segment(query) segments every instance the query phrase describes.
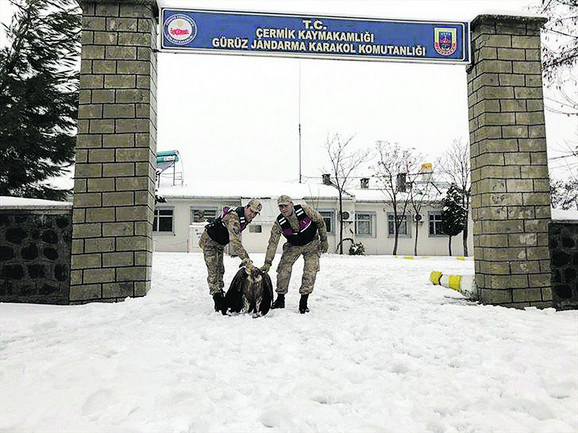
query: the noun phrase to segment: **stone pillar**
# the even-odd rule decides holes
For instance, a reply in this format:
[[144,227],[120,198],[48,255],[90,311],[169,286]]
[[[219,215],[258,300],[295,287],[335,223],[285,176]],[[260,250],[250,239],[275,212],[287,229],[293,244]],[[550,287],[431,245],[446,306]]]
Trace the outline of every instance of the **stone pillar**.
[[546,19],[509,16],[481,15],[471,22],[472,64],[468,71],[468,96],[472,178],[472,210],[474,222],[474,254],[476,278],[480,299],[483,303],[519,307],[531,306],[546,307],[552,305],[548,241],[548,225],[550,218],[550,199],[542,83],[540,28]]
[[156,57],[158,14],[156,0],[82,0],[83,13],[80,88],[73,211],[73,232],[70,298],[71,303],[94,301],[113,301],[135,296],[145,296],[150,287],[152,258],[152,227],[155,197],[156,145]]

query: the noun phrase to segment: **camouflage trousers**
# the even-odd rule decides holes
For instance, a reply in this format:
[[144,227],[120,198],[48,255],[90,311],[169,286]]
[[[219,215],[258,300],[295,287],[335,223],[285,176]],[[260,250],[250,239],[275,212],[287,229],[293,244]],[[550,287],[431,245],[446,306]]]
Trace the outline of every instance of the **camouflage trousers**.
[[299,257],[302,255],[304,259],[304,266],[301,286],[298,292],[303,295],[310,294],[313,290],[317,273],[320,268],[319,263],[320,253],[319,239],[315,239],[304,246],[296,246],[286,242],[283,247],[283,252],[277,270],[277,285],[276,292],[279,294],[287,294],[292,271],[292,267]]
[[224,247],[211,239],[205,231],[202,236],[199,245],[202,248],[205,262],[207,267],[208,275],[207,279],[209,290],[211,296],[223,289],[224,283],[223,278],[225,270],[224,265]]

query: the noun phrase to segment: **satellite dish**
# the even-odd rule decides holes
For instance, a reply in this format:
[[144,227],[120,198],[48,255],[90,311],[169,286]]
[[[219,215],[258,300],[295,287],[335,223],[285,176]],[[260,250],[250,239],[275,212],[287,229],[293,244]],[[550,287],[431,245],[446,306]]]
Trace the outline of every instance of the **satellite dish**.
[[341,221],[350,221],[352,216],[350,212],[346,211],[342,211],[341,214]]

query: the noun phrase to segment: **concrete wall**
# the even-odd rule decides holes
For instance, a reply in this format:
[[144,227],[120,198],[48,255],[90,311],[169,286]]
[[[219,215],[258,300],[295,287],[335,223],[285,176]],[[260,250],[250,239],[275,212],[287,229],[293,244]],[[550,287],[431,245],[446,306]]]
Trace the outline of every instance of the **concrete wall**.
[[[189,234],[189,225],[191,221],[190,212],[192,207],[216,207],[220,210],[223,205],[240,205],[240,201],[230,200],[186,199],[173,199],[167,198],[167,203],[159,204],[159,207],[172,208],[174,217],[173,224],[173,232],[154,232],[154,245],[155,251],[168,251],[183,252],[187,251],[187,242]],[[352,203],[347,204],[347,209],[354,212],[370,212],[375,215],[374,226],[375,236],[354,235],[355,227],[354,223],[344,223],[344,238],[351,237],[364,244],[366,254],[392,254],[394,238],[388,235],[387,213],[392,211],[385,203]],[[418,255],[448,255],[448,236],[433,236],[429,235],[427,215],[428,211],[439,210],[430,207],[423,208],[424,222],[420,224]],[[248,227],[242,234],[243,245],[249,253],[265,253],[272,225],[273,218],[259,215],[251,225],[262,225],[262,233],[251,233]],[[329,251],[334,252],[339,241],[339,228],[337,224],[337,201],[316,201],[309,204],[320,210],[330,210],[334,211],[333,232],[328,234]],[[409,222],[409,228],[410,232],[408,236],[399,236],[398,254],[405,255],[414,255],[415,222]],[[462,239],[461,234],[452,239],[452,255],[463,255]],[[474,223],[470,220],[469,250],[473,251],[473,238],[470,226]],[[347,253],[351,243],[346,241],[343,250]],[[279,244],[277,251],[281,253],[282,239]]]
[[[420,213],[424,218],[417,224],[413,219],[413,214],[408,214],[408,235],[399,235],[397,254],[402,255],[414,255],[414,251],[416,231],[416,224],[420,225],[418,231],[418,244],[417,255],[449,256],[448,237],[444,235],[438,236],[429,234],[429,227],[428,212],[439,211],[439,208],[424,205]],[[355,212],[369,212],[376,215],[375,228],[375,236],[355,235],[356,240],[362,242],[365,247],[366,254],[392,254],[394,243],[394,237],[388,234],[388,213],[393,213],[393,209],[385,203],[362,203],[355,204]],[[452,256],[464,255],[462,233],[452,238]],[[473,222],[470,217],[468,222],[470,229],[468,240],[469,252],[473,251],[473,238],[471,229]]]

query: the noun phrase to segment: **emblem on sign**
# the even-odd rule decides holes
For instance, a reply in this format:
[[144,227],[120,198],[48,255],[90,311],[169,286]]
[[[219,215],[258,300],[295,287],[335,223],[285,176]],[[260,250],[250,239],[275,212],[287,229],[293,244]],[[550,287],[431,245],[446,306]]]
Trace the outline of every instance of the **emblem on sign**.
[[168,18],[165,23],[164,28],[165,38],[174,44],[181,45],[185,45],[192,41],[197,36],[197,26],[194,20],[188,16],[183,14],[175,14]]
[[457,30],[454,28],[434,28],[434,47],[437,53],[444,56],[448,56],[452,54],[456,51],[457,47]]

